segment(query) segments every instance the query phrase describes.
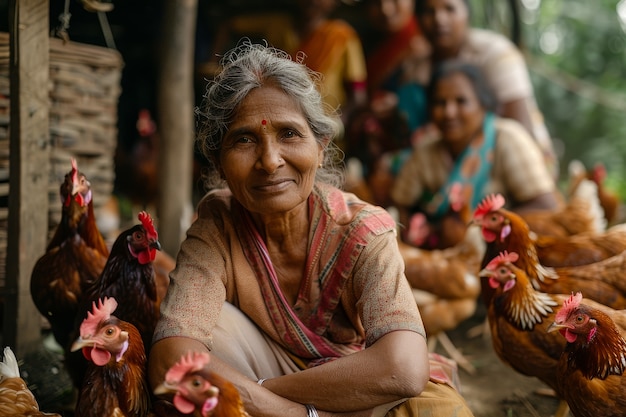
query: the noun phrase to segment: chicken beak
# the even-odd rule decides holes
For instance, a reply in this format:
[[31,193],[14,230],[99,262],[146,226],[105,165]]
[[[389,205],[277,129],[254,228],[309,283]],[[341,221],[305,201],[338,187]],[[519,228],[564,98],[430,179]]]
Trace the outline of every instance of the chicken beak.
[[154,389],[154,395],[159,395],[174,394],[177,392],[177,388],[175,384],[167,383],[169,382],[165,381]]
[[568,326],[567,325],[559,324],[555,322],[553,322],[547,329],[546,331],[549,333],[550,332],[556,331],[564,328],[568,328]]
[[478,274],[479,277],[483,277],[488,278],[494,276],[493,271],[490,270],[486,268],[483,268]]
[[75,340],[71,346],[70,351],[74,352],[83,348],[87,347],[91,347],[95,344],[94,340],[89,338],[83,339],[81,335],[79,337],[76,341]]
[[149,245],[152,248],[161,251],[162,249],[160,242],[157,240],[153,240],[155,241],[151,241]]

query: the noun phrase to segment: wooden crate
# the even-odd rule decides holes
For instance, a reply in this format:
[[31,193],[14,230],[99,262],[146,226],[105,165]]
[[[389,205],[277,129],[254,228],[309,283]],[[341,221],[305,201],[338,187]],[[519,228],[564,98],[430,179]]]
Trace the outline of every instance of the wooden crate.
[[[114,179],[114,154],[117,143],[117,117],[118,101],[121,91],[120,83],[123,64],[122,56],[116,50],[90,45],[63,41],[56,38],[50,38],[50,109],[49,114],[51,147],[49,181],[49,195],[50,203],[48,237],[54,231],[61,217],[61,206],[59,196],[59,187],[70,167],[70,158],[76,158],[80,170],[85,173],[92,185],[96,214],[112,194]],[[10,105],[9,58],[9,33],[0,33],[0,292],[4,288],[5,278],[9,182],[9,122]]]

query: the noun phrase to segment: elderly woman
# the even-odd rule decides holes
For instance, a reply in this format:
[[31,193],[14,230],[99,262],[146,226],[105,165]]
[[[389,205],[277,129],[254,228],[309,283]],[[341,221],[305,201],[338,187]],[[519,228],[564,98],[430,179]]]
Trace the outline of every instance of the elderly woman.
[[[496,102],[478,67],[458,60],[444,62],[435,69],[428,91],[431,121],[438,129],[437,137],[425,138],[418,144],[395,180],[391,195],[400,212],[400,220],[409,226],[404,238],[410,243],[427,248],[440,248],[455,245],[464,235],[466,225],[473,210],[488,193],[502,193],[512,209],[518,211],[556,208],[559,204],[555,193],[556,185],[546,166],[538,147],[526,130],[516,120],[498,117],[494,113]],[[460,233],[455,233],[454,222],[456,218]],[[414,211],[418,213],[409,218]]]
[[179,252],[149,358],[149,378],[153,386],[163,381],[166,370],[187,351],[211,351],[210,369],[233,382],[239,390],[249,414],[257,417],[406,415],[417,408],[433,415],[472,415],[462,399],[446,381],[441,363],[429,361],[422,321],[403,271],[405,266],[398,251],[394,222],[384,210],[367,204],[331,185],[339,179],[332,141],[336,133],[335,118],[325,113],[314,74],[281,51],[245,42],[224,57],[222,71],[209,84],[200,113],[202,124],[198,137],[200,149],[212,161],[216,177],[224,187],[214,187],[198,205],[198,218],[191,226]]
[[470,13],[468,0],[416,0],[416,12],[423,32],[431,46],[431,53],[424,59],[415,60],[408,71],[416,78],[418,84],[427,85],[432,67],[445,60],[460,59],[478,66],[481,70],[498,103],[497,113],[501,116],[516,120],[525,127],[538,144],[553,175],[558,175],[558,164],[552,142],[536,102],[533,89],[524,57],[519,49],[507,38],[499,33],[485,29],[471,28],[469,24]]

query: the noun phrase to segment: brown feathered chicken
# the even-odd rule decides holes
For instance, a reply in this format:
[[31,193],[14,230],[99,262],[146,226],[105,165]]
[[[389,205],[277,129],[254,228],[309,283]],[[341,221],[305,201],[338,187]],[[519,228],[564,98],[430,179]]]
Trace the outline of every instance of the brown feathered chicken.
[[26,382],[21,378],[17,360],[13,352],[10,347],[4,347],[4,359],[0,364],[0,415],[10,417],[38,417],[43,416],[60,417],[60,414],[46,413],[39,410],[39,406],[33,394],[27,386]]
[[[516,265],[526,273],[535,288],[548,293],[569,293],[583,290],[588,297],[613,308],[626,308],[624,304],[626,293],[621,293],[614,284],[616,280],[616,271],[621,277],[621,272],[614,265],[619,263],[626,245],[626,230],[617,230],[595,235],[577,235],[565,237],[555,237],[541,238],[530,232],[525,222],[516,214],[504,209],[504,198],[500,195],[490,195],[480,204],[474,215],[474,223],[480,225],[483,237],[488,244],[483,261],[483,266],[503,251],[514,252],[520,255]],[[493,290],[482,287],[483,299],[487,304]],[[586,265],[573,268],[549,268],[545,265]],[[620,256],[611,260],[607,259],[617,254]],[[544,259],[551,259],[551,262],[544,262]],[[556,257],[562,258],[557,262]],[[598,262],[606,259],[605,263]]]
[[106,297],[93,304],[92,312],[88,312],[80,327],[80,335],[71,347],[72,352],[80,350],[89,362],[80,390],[75,411],[75,417],[132,417],[146,417],[150,409],[150,394],[146,376],[146,354],[140,334],[135,326],[112,315],[118,305],[115,299]]
[[594,182],[583,177],[572,167],[570,167],[570,183],[573,184],[566,202],[557,209],[553,210],[540,210],[526,211],[519,214],[528,225],[529,229],[539,235],[548,236],[567,236],[582,233],[600,233],[606,230],[607,223],[604,211],[599,200],[598,187]]
[[[583,163],[577,160],[573,160],[570,164],[570,172],[576,171],[577,175],[578,181],[585,179],[592,181],[597,185],[597,195],[608,225],[612,225],[619,222],[621,205],[621,200],[618,194],[614,191],[608,188],[606,184],[607,170],[603,163],[597,162],[591,170],[587,170]],[[569,187],[577,187],[577,182],[572,180]]]
[[564,302],[548,331],[559,330],[567,344],[558,362],[557,379],[558,388],[567,402],[573,415],[577,417],[622,417],[626,415],[626,353],[625,328],[617,326],[611,316],[582,303],[582,293],[577,293]]
[[[150,346],[152,335],[160,314],[159,309],[163,294],[158,292],[158,287],[166,287],[168,283],[156,283],[153,263],[157,250],[161,250],[158,235],[150,215],[145,212],[140,212],[138,216],[141,223],[126,230],[118,236],[112,247],[110,255],[100,277],[90,286],[85,289],[79,308],[78,320],[85,316],[90,309],[93,302],[103,297],[112,297],[116,299],[119,305],[116,312],[116,318],[132,323],[138,330],[146,347]],[[86,364],[83,358],[79,355],[66,352],[66,366],[76,385],[82,381]],[[80,321],[76,321],[74,334],[77,335]]]
[[521,374],[538,378],[556,391],[556,368],[559,357],[565,345],[565,341],[546,330],[555,316],[555,308],[562,303],[564,296],[548,294],[534,289],[529,279],[523,270],[514,265],[519,256],[515,253],[503,252],[489,262],[480,273],[482,286],[488,286],[494,294],[486,305],[488,322],[494,351],[501,360]]
[[130,150],[118,148],[115,155],[116,175],[116,189],[122,194],[136,204],[143,208],[155,203],[159,197],[159,168],[160,136],[151,113],[148,109],[139,109],[136,125],[136,141]]
[[[537,377],[556,391],[561,398],[565,398],[566,393],[557,381],[557,370],[559,359],[565,347],[565,340],[554,333],[547,332],[552,322],[558,318],[556,311],[570,296],[563,294],[549,294],[535,290],[524,271],[514,265],[518,258],[518,254],[503,252],[489,263],[481,272],[481,285],[487,285],[494,289],[494,294],[487,307],[487,314],[494,350],[502,361],[524,375]],[[603,312],[618,317],[621,322],[626,321],[626,310],[613,310],[599,303],[589,300],[590,305]]]
[[209,363],[210,357],[207,352],[189,352],[170,368],[166,374],[164,383],[155,388],[154,395],[173,395],[173,404],[180,413],[197,417],[250,417],[244,408],[243,403],[235,386],[215,373],[207,371],[204,367]]
[[104,268],[109,252],[104,240],[97,226],[94,211],[90,184],[86,177],[78,171],[76,161],[72,158],[72,167],[60,188],[62,211],[61,219],[44,255],[37,260],[31,273],[30,290],[33,301],[40,313],[47,318],[56,341],[64,348],[68,346],[78,308],[78,304],[85,287],[96,280]]

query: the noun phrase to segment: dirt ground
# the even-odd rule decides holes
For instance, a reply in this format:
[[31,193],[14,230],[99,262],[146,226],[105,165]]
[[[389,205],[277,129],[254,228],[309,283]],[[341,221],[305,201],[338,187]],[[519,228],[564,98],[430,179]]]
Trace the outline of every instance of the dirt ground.
[[[462,368],[459,369],[463,396],[476,417],[552,417],[558,408],[558,402],[555,398],[535,393],[540,389],[547,389],[547,386],[537,379],[520,375],[502,363],[493,351],[490,339],[481,336],[469,338],[467,334],[468,330],[485,322],[484,309],[479,303],[477,313],[454,330],[447,333],[456,348],[461,351],[475,369],[475,373],[471,375]],[[58,412],[64,417],[73,417],[70,404],[73,400],[70,380],[64,371],[60,356],[46,348],[50,341],[42,343],[42,349],[21,361],[21,371],[38,400],[42,411]],[[436,351],[447,356],[451,356],[438,343]]]
[[[475,369],[473,376],[460,367],[459,372],[461,381],[462,393],[475,417],[549,417],[554,416],[559,404],[556,398],[540,393],[541,390],[549,390],[547,386],[538,379],[521,375],[506,365],[496,356],[488,336],[469,337],[467,331],[484,323],[484,307],[479,305],[477,313],[454,330],[447,333],[450,339],[458,350],[463,354]],[[439,343],[436,352],[449,356]]]

